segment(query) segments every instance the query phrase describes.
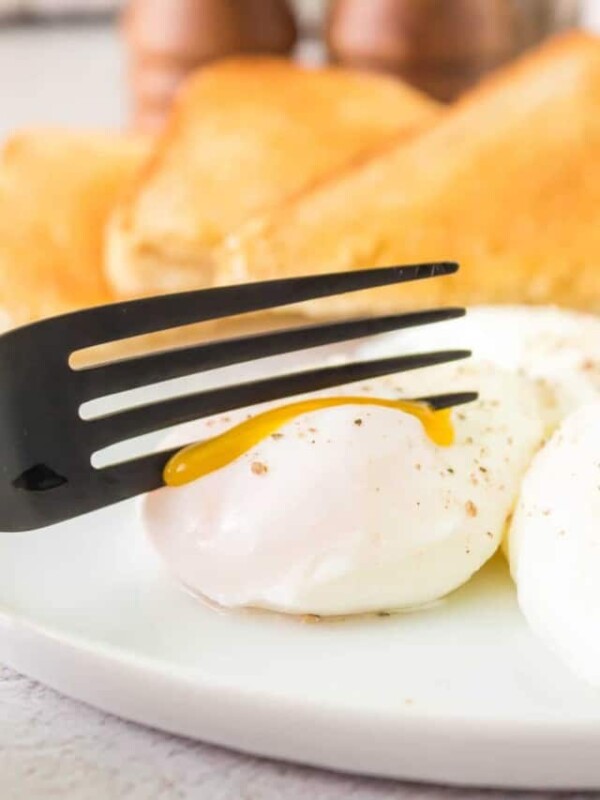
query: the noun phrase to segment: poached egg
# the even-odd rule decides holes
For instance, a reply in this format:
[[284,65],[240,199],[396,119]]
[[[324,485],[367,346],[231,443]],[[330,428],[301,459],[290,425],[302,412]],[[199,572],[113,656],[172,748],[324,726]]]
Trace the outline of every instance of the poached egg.
[[[201,478],[176,488],[166,487],[144,498],[143,519],[150,538],[172,573],[189,590],[227,608],[253,607],[294,614],[341,615],[411,608],[436,601],[468,580],[497,550],[517,497],[521,477],[546,434],[543,399],[537,386],[527,378],[489,365],[462,363],[379,379],[346,389],[345,394],[366,398],[414,397],[447,391],[479,390],[480,400],[453,411],[454,443],[449,446],[432,441],[419,417],[395,408],[351,403],[301,413],[233,459]],[[169,444],[209,439],[279,404],[268,404],[189,424]]]
[[533,631],[581,677],[600,687],[600,401],[582,407],[568,416],[534,460],[524,479],[519,500],[511,527],[508,550],[511,570],[517,586],[519,605]]

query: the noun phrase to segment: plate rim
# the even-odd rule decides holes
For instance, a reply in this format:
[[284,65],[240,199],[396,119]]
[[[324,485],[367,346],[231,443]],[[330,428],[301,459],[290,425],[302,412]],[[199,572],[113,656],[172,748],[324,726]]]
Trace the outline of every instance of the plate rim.
[[[504,789],[598,790],[600,786],[600,720],[570,721],[559,727],[540,720],[480,719],[417,713],[411,707],[388,714],[310,702],[300,702],[297,698],[209,680],[193,680],[191,671],[177,667],[165,669],[158,660],[106,643],[91,643],[82,637],[52,630],[4,607],[0,609],[0,661],[67,696],[112,715],[161,731],[260,757],[281,760],[334,771],[417,782]],[[144,704],[144,694],[156,691],[157,684],[180,702],[183,695],[201,717],[182,724],[165,709],[158,714],[151,704]],[[298,736],[279,738],[284,718],[293,719],[295,731],[321,731],[325,739],[298,747]],[[376,753],[363,745],[372,735],[377,742],[402,743],[403,753],[385,746]],[[565,748],[577,758],[565,776]],[[427,750],[426,765],[413,754]],[[249,735],[250,728],[261,731],[259,736]],[[90,684],[103,687],[89,691]]]

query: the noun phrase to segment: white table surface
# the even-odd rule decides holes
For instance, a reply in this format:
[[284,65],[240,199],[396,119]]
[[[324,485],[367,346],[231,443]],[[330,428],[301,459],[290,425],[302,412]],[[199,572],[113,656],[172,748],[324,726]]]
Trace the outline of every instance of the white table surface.
[[[0,666],[0,800],[121,800],[197,800],[369,800],[479,798],[495,799],[505,794],[410,785],[335,775],[315,770],[268,762],[141,728],[84,706]],[[123,91],[122,64],[117,40],[110,28],[66,28],[0,29],[0,139],[17,127],[35,124],[70,124],[79,126],[114,127],[124,123],[126,102]],[[589,0],[589,21],[600,30],[600,0]],[[572,799],[582,795],[554,795]]]

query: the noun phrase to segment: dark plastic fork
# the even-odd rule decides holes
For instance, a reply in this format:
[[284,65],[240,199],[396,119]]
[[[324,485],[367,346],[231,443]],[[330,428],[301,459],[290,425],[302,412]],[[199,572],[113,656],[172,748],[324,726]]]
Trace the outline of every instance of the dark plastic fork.
[[[174,451],[153,454],[103,468],[93,467],[90,457],[101,448],[152,431],[232,409],[389,374],[468,357],[469,351],[444,351],[315,369],[214,389],[135,407],[90,420],[82,419],[79,407],[86,401],[172,378],[228,365],[462,316],[463,309],[450,308],[325,324],[201,344],[76,370],[68,364],[71,353],[86,347],[198,322],[267,309],[332,295],[455,273],[459,266],[450,262],[392,267],[203,290],[126,302],[68,314],[16,329],[0,337],[0,531],[19,531],[35,529],[86,513],[162,486],[162,469]],[[439,409],[475,400],[473,393],[440,395],[426,400]]]

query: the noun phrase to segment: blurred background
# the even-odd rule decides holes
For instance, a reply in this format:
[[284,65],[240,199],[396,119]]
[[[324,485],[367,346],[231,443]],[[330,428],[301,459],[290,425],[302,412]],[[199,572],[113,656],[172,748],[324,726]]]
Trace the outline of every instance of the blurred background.
[[555,31],[578,23],[600,31],[600,0],[288,0],[134,0],[128,4],[117,0],[0,0],[0,92],[2,99],[0,136],[28,124],[88,126],[106,128],[133,126],[146,129],[158,129],[177,85],[189,70],[202,63],[233,52],[275,52],[313,63],[328,60],[399,74],[443,100],[453,99],[485,72]]

